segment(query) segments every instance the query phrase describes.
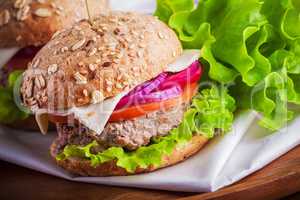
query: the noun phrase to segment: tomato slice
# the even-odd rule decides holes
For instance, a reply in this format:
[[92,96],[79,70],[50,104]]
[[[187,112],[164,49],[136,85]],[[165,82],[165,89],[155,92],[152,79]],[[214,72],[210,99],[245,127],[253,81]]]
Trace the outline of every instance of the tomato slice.
[[151,103],[135,106],[133,106],[114,111],[109,120],[109,122],[115,122],[132,119],[146,114],[157,110],[162,110],[162,109],[166,110],[176,106],[184,102],[187,102],[191,100],[193,96],[197,93],[198,86],[197,82],[192,84],[188,85],[181,96],[176,98],[170,99],[164,101]]

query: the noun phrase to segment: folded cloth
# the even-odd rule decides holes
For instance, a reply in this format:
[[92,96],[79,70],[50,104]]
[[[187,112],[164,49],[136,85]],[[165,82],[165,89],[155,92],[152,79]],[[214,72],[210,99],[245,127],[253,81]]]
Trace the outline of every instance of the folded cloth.
[[235,122],[232,132],[214,139],[202,150],[195,156],[177,165],[151,173],[124,177],[79,177],[71,174],[58,167],[49,155],[49,147],[51,143],[56,136],[56,133],[50,133],[45,136],[35,132],[25,132],[9,129],[4,127],[0,127],[0,159],[42,172],[70,180],[74,181],[101,184],[146,188],[167,190],[197,192],[203,192],[214,191],[235,182],[261,168],[288,151],[294,147],[300,144],[300,134],[297,132],[300,124],[300,118],[291,123],[289,127],[271,135],[264,129],[257,126],[255,113],[241,113]]

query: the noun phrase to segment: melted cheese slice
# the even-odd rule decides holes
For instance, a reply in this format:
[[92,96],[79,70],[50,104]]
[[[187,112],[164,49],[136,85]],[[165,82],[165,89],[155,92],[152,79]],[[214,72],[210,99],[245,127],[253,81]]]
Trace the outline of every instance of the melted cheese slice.
[[167,70],[165,71],[170,72],[175,72],[173,73],[179,72],[185,69],[191,65],[194,61],[198,60],[198,59],[200,56],[200,50],[184,50],[182,55],[176,59],[176,61],[168,65]]
[[15,47],[11,48],[8,48],[0,49],[0,68],[1,68],[16,54],[20,49],[21,48]]
[[114,110],[118,103],[128,92],[122,92],[122,93],[113,98],[107,99],[101,103],[96,104],[92,104],[88,106],[84,107],[75,107],[71,109],[71,112],[74,113],[74,117],[80,121],[80,122],[98,135],[100,135]]
[[[75,118],[81,123],[88,128],[93,131],[96,135],[100,135],[103,131],[109,119],[115,108],[121,99],[128,94],[129,91],[125,91],[115,97],[107,99],[102,102],[97,104],[93,104],[83,107],[75,107],[69,110],[67,113],[74,113]],[[185,69],[191,65],[195,61],[199,58],[200,54],[200,50],[186,50],[173,64],[168,65],[167,72],[179,72]],[[43,123],[39,125],[42,131],[48,130],[43,126],[48,126],[44,119],[43,115],[39,115],[37,120],[38,124],[39,122]]]
[[48,127],[49,123],[48,114],[44,111],[40,111],[35,114],[35,118],[40,130],[43,135],[46,135],[48,131]]

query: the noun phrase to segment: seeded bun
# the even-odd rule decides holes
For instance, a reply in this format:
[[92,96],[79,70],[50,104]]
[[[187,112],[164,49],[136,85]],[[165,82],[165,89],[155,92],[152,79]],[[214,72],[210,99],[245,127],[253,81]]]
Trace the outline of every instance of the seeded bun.
[[161,166],[157,167],[152,166],[145,169],[139,168],[133,173],[129,173],[124,169],[116,165],[116,160],[112,161],[106,162],[95,167],[91,166],[91,162],[87,160],[80,158],[73,157],[62,160],[55,159],[57,155],[56,154],[58,146],[57,141],[53,143],[50,150],[52,157],[56,160],[57,164],[65,169],[70,172],[76,174],[83,176],[122,176],[136,174],[145,173],[150,172],[176,164],[185,160],[193,155],[199,151],[209,140],[203,136],[193,136],[190,142],[183,147],[179,147],[175,149],[171,155],[163,157],[162,164]]
[[[22,47],[29,46],[39,46],[44,44],[50,40],[52,35],[58,30],[69,27],[74,23],[84,19],[88,18],[87,10],[85,4],[85,0],[4,0],[0,2],[0,48],[5,47],[18,46]],[[107,12],[108,5],[107,0],[89,0],[89,7],[91,12],[91,16],[95,16]]]
[[45,46],[41,49],[24,75],[21,91],[25,105],[34,110],[38,108],[46,108],[65,109],[75,106],[81,106],[93,103],[98,103],[109,97],[115,96],[124,91],[153,78],[165,70],[168,64],[174,61],[182,52],[182,48],[179,40],[174,32],[162,22],[152,16],[141,15],[134,13],[112,12],[108,15],[102,15],[91,22],[87,21],[82,21],[78,23],[71,29],[66,30],[58,34]]

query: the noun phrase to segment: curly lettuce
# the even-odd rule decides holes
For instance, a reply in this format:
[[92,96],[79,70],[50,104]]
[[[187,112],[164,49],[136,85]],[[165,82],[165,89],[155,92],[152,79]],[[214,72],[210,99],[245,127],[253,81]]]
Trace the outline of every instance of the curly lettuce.
[[[289,104],[293,104],[300,105],[300,88],[299,90],[300,73],[300,4],[298,0],[251,0],[244,1],[236,0],[200,0],[196,6],[190,6],[190,2],[183,0],[177,0],[175,4],[188,4],[181,10],[173,9],[173,1],[161,0],[157,2],[159,9],[155,14],[177,32],[180,40],[185,48],[194,48],[201,49],[202,53],[202,58],[205,62],[208,70],[208,79],[217,82],[221,85],[226,84],[232,85],[229,90],[238,103],[237,105],[239,109],[252,109],[257,111],[261,116],[261,121],[259,122],[262,126],[274,131],[283,127],[286,123],[294,118],[295,112],[289,109]],[[167,17],[162,15],[162,9],[169,10]]]
[[0,86],[0,123],[7,124],[11,124],[18,120],[22,120],[27,119],[29,115],[25,112],[21,111],[15,103],[13,93],[14,87],[18,78],[22,75],[23,71],[19,70],[18,70],[11,72],[8,78],[8,81],[5,87],[4,86]]
[[217,130],[224,132],[228,132],[231,128],[234,119],[233,112],[235,109],[235,100],[226,92],[228,91],[223,88],[212,87],[212,88],[204,90],[193,99],[191,106],[186,112],[180,125],[176,128],[170,131],[170,133],[166,136],[153,139],[150,145],[138,148],[136,151],[130,152],[126,152],[122,147],[112,147],[102,152],[96,154],[92,153],[92,149],[100,145],[95,141],[85,146],[71,145],[66,146],[63,151],[57,157],[58,160],[65,159],[71,157],[79,157],[90,161],[92,166],[95,166],[115,159],[117,166],[126,169],[127,172],[133,173],[137,168],[146,168],[150,166],[160,167],[163,156],[171,154],[175,148],[177,148],[189,142],[194,134],[200,134],[208,138],[212,138]]

